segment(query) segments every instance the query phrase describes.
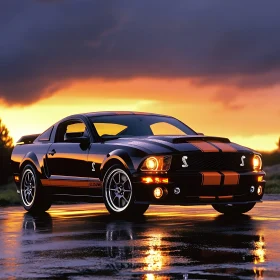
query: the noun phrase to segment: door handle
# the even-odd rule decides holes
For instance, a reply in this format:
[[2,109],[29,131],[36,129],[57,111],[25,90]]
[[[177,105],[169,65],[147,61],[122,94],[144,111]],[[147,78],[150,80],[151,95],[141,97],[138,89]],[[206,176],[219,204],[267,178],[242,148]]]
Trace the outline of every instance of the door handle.
[[53,148],[52,150],[48,152],[48,156],[49,155],[53,156],[56,152],[55,148],[54,150]]

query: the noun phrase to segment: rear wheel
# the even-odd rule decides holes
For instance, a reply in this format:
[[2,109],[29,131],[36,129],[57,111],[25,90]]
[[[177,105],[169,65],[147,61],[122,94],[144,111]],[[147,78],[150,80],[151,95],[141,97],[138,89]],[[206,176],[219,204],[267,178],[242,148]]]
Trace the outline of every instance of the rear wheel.
[[105,205],[108,211],[112,214],[118,216],[136,216],[143,215],[148,208],[150,204],[144,204],[138,205],[134,203],[133,186],[131,182],[130,177],[127,172],[122,166],[117,164],[111,167],[107,172],[104,178],[103,195]]
[[44,193],[40,180],[38,177],[37,172],[33,166],[29,164],[24,167],[24,168],[21,174],[20,189],[20,194],[21,202],[24,208],[29,212],[38,212],[36,213],[48,211],[47,210],[51,207],[51,201],[49,197]]
[[254,207],[256,203],[249,203],[245,204],[239,204],[235,205],[229,204],[213,204],[212,207],[217,211],[220,213],[227,215],[240,215],[244,213],[249,212]]

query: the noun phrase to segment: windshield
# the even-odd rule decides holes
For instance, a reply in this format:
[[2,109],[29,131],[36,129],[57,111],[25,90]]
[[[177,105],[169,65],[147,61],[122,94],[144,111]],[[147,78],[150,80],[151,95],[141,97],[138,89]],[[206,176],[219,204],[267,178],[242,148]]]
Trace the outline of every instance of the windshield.
[[197,133],[181,122],[174,118],[170,117],[159,116],[145,115],[112,115],[110,116],[102,116],[92,117],[91,120],[96,130],[100,137],[105,138],[116,137],[120,138],[123,137],[140,136],[173,135],[197,135]]

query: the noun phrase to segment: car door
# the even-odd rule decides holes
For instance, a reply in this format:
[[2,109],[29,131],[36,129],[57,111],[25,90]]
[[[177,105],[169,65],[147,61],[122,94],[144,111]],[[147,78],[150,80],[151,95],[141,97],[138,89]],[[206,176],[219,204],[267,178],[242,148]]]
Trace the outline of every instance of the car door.
[[[77,138],[85,136],[87,133],[87,128],[84,122],[78,118],[73,120],[68,120],[59,124],[57,128],[55,139],[54,143],[49,148],[46,159],[50,177],[49,178],[51,185],[59,187],[88,187],[88,175],[87,166],[88,168],[87,160],[90,143],[87,147],[83,146],[80,142],[74,142]],[[72,136],[74,141],[69,141]]]

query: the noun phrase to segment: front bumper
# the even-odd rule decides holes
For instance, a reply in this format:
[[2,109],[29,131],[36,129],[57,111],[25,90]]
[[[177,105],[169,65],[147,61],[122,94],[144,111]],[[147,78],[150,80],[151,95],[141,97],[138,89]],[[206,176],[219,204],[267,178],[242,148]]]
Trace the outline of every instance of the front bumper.
[[[262,171],[260,172],[250,172],[238,173],[238,180],[232,180],[232,184],[230,184],[230,180],[227,180],[221,176],[222,178],[218,184],[212,184],[208,182],[206,186],[203,176],[203,173],[190,173],[186,174],[170,173],[161,174],[141,173],[136,173],[132,175],[132,181],[134,189],[135,202],[140,204],[144,203],[155,204],[179,205],[216,204],[241,204],[255,202],[261,202],[264,192],[266,182],[264,179],[266,173]],[[143,183],[142,178],[147,176],[164,178],[168,178],[168,183]],[[154,189],[157,187],[161,187],[164,191],[164,195],[159,199],[154,198]],[[260,186],[263,192],[258,194],[258,189]],[[175,194],[174,190],[179,188],[180,192]],[[224,174],[221,170],[220,174]],[[224,172],[225,174],[230,172]]]

